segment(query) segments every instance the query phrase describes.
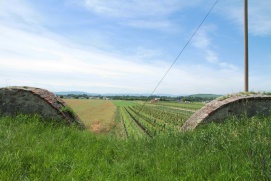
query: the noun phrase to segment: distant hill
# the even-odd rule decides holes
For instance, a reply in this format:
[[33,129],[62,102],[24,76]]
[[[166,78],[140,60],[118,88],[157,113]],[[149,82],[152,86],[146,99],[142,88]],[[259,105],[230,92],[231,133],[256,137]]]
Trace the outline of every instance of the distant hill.
[[90,93],[79,91],[63,91],[61,92],[54,92],[54,94],[59,95],[67,95],[71,94],[76,95],[84,95],[82,94],[91,95],[100,95],[95,93]]
[[[147,97],[151,94],[146,93],[140,94],[122,93],[109,93],[101,94],[95,93],[91,93],[80,91],[62,91],[58,92],[53,92],[54,94],[59,95],[66,95],[70,94],[77,95],[81,95],[85,94],[89,96],[97,96],[99,95],[104,96],[134,96],[138,97],[143,96]],[[173,97],[184,96],[188,96],[185,94],[176,95],[170,94],[155,94],[152,96],[159,96],[157,97],[162,96]]]
[[[76,95],[82,95],[84,94],[90,96],[124,96],[133,96],[138,97],[142,96],[147,97],[151,94],[143,93],[145,94],[138,94],[120,93],[115,94],[113,93],[101,94],[95,93],[91,93],[80,91],[62,91],[58,92],[54,92],[54,94],[59,95],[67,95],[71,94]],[[194,94],[190,95],[182,94],[178,95],[168,94],[156,94],[152,95],[155,97],[155,96],[159,97],[163,96],[170,97],[178,97],[180,96],[188,98],[196,98],[194,97],[205,99],[216,99],[216,98],[221,96],[222,95],[212,94]]]
[[187,96],[190,97],[198,97],[206,99],[206,98],[209,99],[214,99],[223,95],[211,94],[194,94],[192,95]]

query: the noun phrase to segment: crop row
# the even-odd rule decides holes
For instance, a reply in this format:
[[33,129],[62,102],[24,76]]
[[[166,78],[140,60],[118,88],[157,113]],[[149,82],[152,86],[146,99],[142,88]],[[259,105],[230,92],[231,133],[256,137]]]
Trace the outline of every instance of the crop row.
[[191,116],[192,113],[193,112],[167,108],[160,106],[146,106],[142,107],[142,105],[136,105],[134,106],[121,107],[120,110],[122,116],[122,120],[125,131],[128,137],[138,138],[144,136],[152,137],[159,133],[163,133],[175,131],[178,131],[184,122]]
[[166,102],[159,102],[155,104],[158,105],[169,107],[172,107],[186,109],[195,111],[201,108],[204,104],[200,102],[188,103],[183,103],[185,102],[180,103]]
[[144,132],[141,128],[141,127],[138,126],[131,116],[130,116],[125,107],[121,107],[120,110],[122,117],[122,119],[125,131],[127,135],[127,137],[131,137],[136,139],[144,136],[145,133]]
[[138,105],[133,107],[138,110],[138,113],[143,113],[152,117],[155,119],[159,119],[168,124],[171,124],[176,126],[180,126],[190,117],[192,113],[191,112],[179,110],[177,111],[173,109],[172,108],[170,112],[169,109],[164,108],[164,109],[159,108],[151,106],[144,106],[142,109],[142,107]]

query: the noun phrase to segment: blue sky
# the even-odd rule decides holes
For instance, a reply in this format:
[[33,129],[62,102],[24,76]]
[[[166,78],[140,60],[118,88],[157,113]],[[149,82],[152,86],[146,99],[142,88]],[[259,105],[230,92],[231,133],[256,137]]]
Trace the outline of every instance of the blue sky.
[[[94,93],[151,93],[159,82],[210,8],[216,0],[196,0],[190,1],[170,0],[57,0],[38,1],[34,0],[0,0],[0,87],[13,86],[29,86],[45,88],[51,91],[84,91]],[[159,87],[155,93],[182,94],[206,93],[225,94],[243,91],[243,7],[243,0],[219,0],[216,6]],[[249,0],[249,86],[251,91],[271,91],[271,0]]]

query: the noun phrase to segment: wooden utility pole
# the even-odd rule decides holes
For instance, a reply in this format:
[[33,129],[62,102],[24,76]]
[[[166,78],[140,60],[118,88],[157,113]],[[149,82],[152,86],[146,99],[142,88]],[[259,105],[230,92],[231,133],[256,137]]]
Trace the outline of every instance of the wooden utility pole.
[[244,80],[245,80],[244,87],[244,92],[248,92],[248,62],[248,4],[247,0],[244,0],[244,75],[245,73]]

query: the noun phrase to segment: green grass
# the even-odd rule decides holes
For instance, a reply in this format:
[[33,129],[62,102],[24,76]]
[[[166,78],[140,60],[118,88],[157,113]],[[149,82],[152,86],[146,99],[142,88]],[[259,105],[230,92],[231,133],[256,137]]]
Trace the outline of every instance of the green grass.
[[9,117],[0,117],[0,180],[159,180],[163,181],[168,180],[269,180],[271,177],[271,117],[260,118],[260,117],[236,119],[233,118],[221,124],[212,123],[207,125],[202,125],[193,132],[157,136],[152,139],[140,139],[136,140],[130,139],[125,140],[101,135],[94,135],[87,131],[81,131],[75,127],[62,124],[42,121],[36,116],[25,116],[21,115],[13,118]]
[[203,107],[204,105],[204,103],[198,102],[192,102],[188,103],[184,102],[164,102],[160,101],[160,102],[154,104],[154,105],[158,105],[171,107],[184,109],[191,110],[195,111]]
[[65,106],[61,108],[60,111],[66,113],[68,113],[73,119],[76,118],[76,114],[73,109],[72,110],[69,106]]
[[123,107],[134,106],[136,103],[132,101],[120,100],[112,100],[113,103],[117,106]]

